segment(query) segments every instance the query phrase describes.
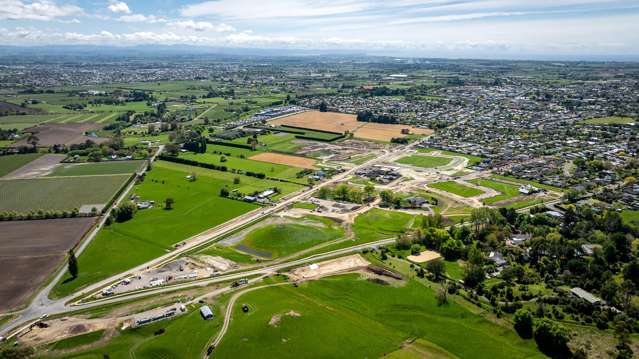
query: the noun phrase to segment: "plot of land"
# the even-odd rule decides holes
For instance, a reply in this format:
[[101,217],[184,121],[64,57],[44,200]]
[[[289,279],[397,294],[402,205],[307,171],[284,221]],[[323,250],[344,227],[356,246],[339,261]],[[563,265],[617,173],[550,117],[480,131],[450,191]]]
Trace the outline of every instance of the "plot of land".
[[131,174],[139,169],[142,165],[144,161],[113,161],[109,162],[90,163],[72,164],[62,164],[56,167],[48,176],[82,176],[97,175],[120,174]]
[[[433,343],[428,349],[424,344],[419,350],[428,352],[429,358],[441,358],[440,353],[450,353],[450,357],[483,359],[544,358],[542,354],[538,352],[533,341],[520,339],[513,330],[498,326],[451,301],[448,305],[437,306],[435,290],[413,280],[400,287],[379,285],[362,279],[357,275],[347,275],[302,283],[299,287],[281,286],[262,289],[243,295],[240,300],[251,308],[250,314],[243,313],[240,305],[235,306],[229,330],[215,351],[216,358],[297,358],[308,357],[310,347],[314,358],[379,358],[398,349],[410,339],[420,338],[424,342]],[[287,313],[293,310],[298,316],[281,316],[277,326],[269,325],[271,318],[278,313]]]
[[615,125],[619,124],[620,125],[636,123],[638,121],[632,117],[610,116],[612,117],[593,118],[585,120],[584,123],[596,125]]
[[507,183],[484,179],[476,179],[474,180],[468,181],[477,185],[485,187],[494,189],[502,194],[496,196],[484,199],[483,202],[486,204],[493,204],[502,201],[511,199],[520,196],[519,190],[519,186]]
[[318,279],[322,277],[359,269],[367,267],[370,263],[364,259],[361,255],[357,254],[312,264],[297,268],[291,271],[289,275],[293,280],[305,280]]
[[425,168],[434,168],[444,166],[450,163],[453,160],[449,158],[428,156],[416,155],[401,158],[395,162],[403,164],[415,166]]
[[93,224],[94,218],[70,218],[66,219],[23,221],[0,222],[0,284],[0,313],[23,304],[44,281],[54,268],[58,265],[68,250],[76,244]]
[[442,257],[441,256],[440,254],[436,252],[428,250],[424,251],[423,251],[418,255],[413,255],[407,256],[407,260],[417,263],[423,263],[431,261]]
[[279,178],[292,180],[297,178],[296,176],[300,169],[298,168],[283,164],[273,163],[268,163],[247,158],[208,153],[201,154],[191,153],[182,153],[179,158],[184,158],[189,160],[221,166],[225,166],[230,169],[249,171],[257,173],[263,173],[269,177]]
[[465,154],[456,152],[441,150],[439,150],[431,148],[418,148],[418,151],[423,153],[427,153],[437,151],[444,155],[454,156],[458,156],[467,158],[469,160],[468,165],[468,167],[471,167],[479,163],[483,160],[481,157]]
[[404,137],[407,135],[402,133],[402,129],[407,129],[413,134],[427,135],[433,132],[427,129],[420,129],[404,125],[358,122],[355,115],[330,112],[309,111],[277,119],[269,122],[271,125],[282,126],[291,126],[309,129],[334,132],[343,133],[348,132],[353,133],[355,137],[374,140],[385,141],[389,141],[395,137]]
[[0,156],[0,178],[22,167],[28,163],[36,159],[43,154],[34,153],[32,154],[26,154],[14,155]]
[[45,175],[52,171],[58,164],[66,158],[66,155],[52,154],[45,154],[6,175],[3,179],[23,179],[40,177]]
[[[38,139],[37,146],[51,146],[57,144],[71,145],[84,143],[88,140],[98,143],[103,143],[108,141],[108,139],[99,137],[87,136],[85,133],[96,130],[103,126],[93,123],[72,123],[50,124],[49,123],[30,128],[24,130],[35,134]],[[29,146],[30,144],[26,138],[11,145],[12,147]]]
[[251,160],[272,163],[281,164],[301,168],[309,169],[313,169],[316,162],[314,159],[311,159],[297,156],[293,156],[275,153],[261,153],[248,158]]
[[472,197],[480,195],[485,192],[478,189],[466,186],[454,181],[444,181],[446,182],[441,182],[430,184],[429,183],[429,187],[452,193],[466,198]]
[[[123,223],[115,223],[104,228],[78,259],[81,270],[77,279],[54,287],[55,295],[68,294],[79,288],[148,261],[165,253],[175,244],[199,233],[259,207],[253,204],[220,197],[220,189],[226,186],[231,190],[236,188],[245,194],[278,186],[284,195],[303,187],[295,184],[255,179],[251,177],[161,161],[157,161],[146,175],[145,180],[134,188],[133,192],[143,200],[155,200],[156,207],[138,211],[133,219]],[[174,200],[173,209],[165,210],[162,205],[165,199],[170,197]],[[189,182],[185,177],[194,172],[198,178],[195,182]],[[107,252],[111,256],[109,261],[100,260]],[[240,184],[235,185],[232,180],[236,177],[240,178]]]
[[109,175],[102,176],[67,177],[6,180],[0,181],[0,211],[13,211],[24,212],[32,210],[72,210],[86,204],[100,204],[108,202],[123,185],[129,177],[128,175]]

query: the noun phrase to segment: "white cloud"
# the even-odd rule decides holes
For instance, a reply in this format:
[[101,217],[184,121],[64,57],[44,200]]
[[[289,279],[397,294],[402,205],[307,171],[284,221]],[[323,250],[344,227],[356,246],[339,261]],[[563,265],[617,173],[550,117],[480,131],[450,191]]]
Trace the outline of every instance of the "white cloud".
[[217,25],[204,21],[182,20],[171,23],[171,26],[177,27],[183,29],[195,31],[204,31],[227,32],[234,32],[237,30],[232,26],[224,23]]
[[119,13],[130,14],[131,12],[126,2],[114,0],[109,0],[109,4],[108,8],[111,12],[115,13]]
[[129,15],[125,15],[118,17],[118,21],[122,22],[133,23],[161,23],[166,22],[166,19],[152,15],[134,14]]
[[241,0],[220,0],[216,1],[210,1],[184,6],[180,11],[183,17],[194,17],[212,15],[238,19],[278,18],[282,18],[336,15],[365,10],[370,7],[365,1],[349,0],[329,0],[321,2],[310,0],[289,0],[267,1]]
[[58,18],[84,14],[83,11],[80,7],[73,5],[59,5],[52,1],[46,0],[32,1],[28,3],[21,0],[2,0],[0,3],[0,20],[35,20],[46,21]]

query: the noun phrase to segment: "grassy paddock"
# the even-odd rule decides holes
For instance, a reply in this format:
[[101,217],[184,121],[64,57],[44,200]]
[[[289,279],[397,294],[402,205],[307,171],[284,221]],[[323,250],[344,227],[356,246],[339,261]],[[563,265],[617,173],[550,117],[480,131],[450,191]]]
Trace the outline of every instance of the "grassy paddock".
[[139,169],[142,165],[144,161],[112,161],[110,162],[89,163],[75,164],[62,164],[54,169],[54,171],[47,176],[84,176],[97,175],[120,174],[131,174]]
[[444,166],[448,164],[453,160],[449,158],[418,155],[414,155],[401,158],[395,162],[397,163],[419,167],[426,168],[434,168]]
[[481,190],[463,185],[454,181],[444,181],[446,182],[441,182],[430,184],[427,186],[437,189],[452,193],[466,198],[472,197],[483,194]]
[[587,124],[598,125],[623,125],[627,124],[636,123],[636,119],[631,117],[617,116],[609,116],[611,117],[592,118],[582,121]]
[[32,161],[40,157],[43,154],[35,153],[31,153],[29,154],[22,154],[12,155],[0,156],[0,177],[4,176],[23,166]]

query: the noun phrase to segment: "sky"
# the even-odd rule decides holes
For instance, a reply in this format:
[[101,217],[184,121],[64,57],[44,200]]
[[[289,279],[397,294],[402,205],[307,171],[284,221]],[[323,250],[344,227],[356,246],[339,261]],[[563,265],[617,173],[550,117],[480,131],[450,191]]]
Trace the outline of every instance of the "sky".
[[401,56],[479,58],[639,58],[639,0],[336,0],[216,0],[212,1],[140,0],[0,0],[0,45],[96,45],[125,46],[154,44],[266,49],[299,49],[329,51],[337,50]]

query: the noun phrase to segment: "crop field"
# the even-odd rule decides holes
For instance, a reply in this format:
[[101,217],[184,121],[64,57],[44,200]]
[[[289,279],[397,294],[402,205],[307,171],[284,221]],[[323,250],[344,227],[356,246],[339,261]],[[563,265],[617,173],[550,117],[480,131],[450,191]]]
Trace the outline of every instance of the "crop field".
[[471,167],[479,163],[483,160],[481,157],[455,152],[430,148],[418,148],[418,151],[423,153],[427,153],[437,151],[444,155],[457,156],[464,157],[468,159],[469,160],[468,165],[468,167]]
[[[80,269],[78,279],[58,284],[54,289],[54,293],[59,296],[70,293],[79,288],[148,261],[165,253],[176,243],[259,207],[256,205],[220,197],[219,193],[221,188],[226,186],[230,189],[237,188],[246,193],[256,190],[260,191],[277,186],[282,190],[283,195],[303,187],[292,184],[262,180],[250,177],[160,161],[157,161],[146,175],[145,180],[134,188],[133,192],[143,200],[154,200],[157,204],[152,208],[138,211],[133,219],[123,223],[114,223],[104,228],[86,250],[78,259]],[[171,197],[174,201],[173,209],[167,210],[163,208],[164,199]],[[196,173],[197,179],[190,183],[185,177],[192,173]],[[110,261],[100,261],[105,252],[110,254]],[[240,177],[240,184],[234,185],[232,180],[236,177]]]
[[[181,153],[180,158],[206,163],[225,166],[231,169],[237,169],[246,171],[250,171],[258,173],[263,173],[269,177],[279,178],[293,180],[297,179],[296,174],[302,169],[294,167],[281,164],[256,161],[249,159],[231,156],[230,157],[222,155],[209,153]],[[223,156],[227,160],[223,163],[222,161]]]
[[354,132],[354,137],[372,140],[388,142],[393,138],[402,138],[407,136],[401,131],[408,128],[410,134],[419,135],[429,135],[433,133],[433,131],[429,129],[416,128],[411,126],[405,125],[374,123],[366,123]]
[[64,177],[69,176],[85,176],[98,175],[121,174],[131,174],[138,170],[145,161],[112,161],[108,162],[89,163],[71,164],[63,163],[56,167],[48,176]]
[[440,182],[427,185],[430,187],[448,192],[467,198],[477,196],[483,193],[481,190],[463,185],[454,181],[447,181],[443,182]]
[[244,295],[241,299],[242,303],[247,303],[252,310],[247,314],[242,312],[239,305],[235,306],[229,331],[215,351],[216,358],[272,357],[277,358],[293,358],[308,357],[308,349],[313,348],[313,357],[324,358],[350,358],[359,357],[378,358],[397,350],[408,340],[418,338],[424,343],[425,357],[438,357],[443,352],[455,357],[490,358],[544,358],[537,350],[533,341],[520,339],[514,331],[496,325],[454,302],[438,307],[434,290],[412,279],[402,286],[384,286],[361,279],[356,275],[347,275],[302,283],[299,287],[281,286],[261,289]]
[[46,279],[61,261],[68,250],[78,242],[93,224],[95,218],[67,218],[60,219],[0,222],[0,284],[0,313],[22,305]]
[[0,156],[0,178],[10,173],[36,159],[43,155],[35,152],[31,154],[22,154],[14,155]]
[[483,202],[490,205],[498,202],[511,199],[520,196],[519,190],[519,186],[503,182],[491,180],[483,179],[477,179],[468,181],[477,185],[494,189],[502,194],[496,196],[484,199]]
[[[256,229],[247,234],[235,247],[238,250],[270,259],[276,258],[292,254],[325,242],[337,239],[344,235],[344,231],[337,225],[330,220],[317,217],[307,219],[301,223],[292,223],[270,224]],[[311,221],[314,223],[305,223]]]
[[608,117],[593,118],[582,121],[587,124],[596,125],[622,125],[635,123],[638,121],[631,117],[613,116]]
[[0,211],[13,211],[24,212],[32,210],[71,210],[75,208],[79,208],[83,205],[107,203],[124,184],[130,175],[105,175],[100,176],[63,177],[7,180],[0,181]]
[[313,169],[316,162],[316,160],[303,157],[286,155],[277,153],[270,153],[261,153],[253,156],[249,158],[250,160],[263,162],[284,165],[307,169]]
[[[283,132],[279,132],[258,136],[258,146],[256,147],[256,151],[265,151],[263,152],[276,151],[289,153],[293,153],[301,147],[299,144],[292,142],[296,140],[296,136],[297,135]],[[243,137],[230,141],[233,143],[246,145],[247,143],[248,137]],[[245,150],[246,151],[254,154],[255,151]],[[241,150],[243,149],[235,148],[235,150]]]
[[449,158],[418,155],[417,155],[403,157],[396,161],[397,163],[409,165],[418,167],[427,168],[433,168],[440,167],[446,165],[453,160]]
[[95,123],[105,125],[114,121],[119,114],[119,112],[100,112],[96,113],[80,112],[73,112],[75,113],[61,114],[25,115],[9,116],[0,117],[0,128],[5,129],[11,129],[13,128],[22,129],[45,123]]

